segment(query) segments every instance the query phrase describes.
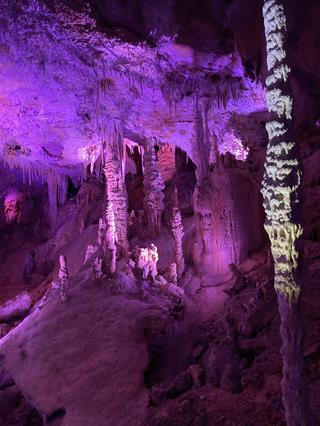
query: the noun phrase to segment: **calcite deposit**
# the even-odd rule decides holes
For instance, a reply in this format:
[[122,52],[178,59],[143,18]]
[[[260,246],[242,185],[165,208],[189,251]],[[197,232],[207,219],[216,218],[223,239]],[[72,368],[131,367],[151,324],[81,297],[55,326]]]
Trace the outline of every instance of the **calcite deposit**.
[[311,426],[320,424],[319,325],[320,219],[319,36],[320,7],[317,1],[279,0],[131,0],[0,0],[0,425],[125,426]]

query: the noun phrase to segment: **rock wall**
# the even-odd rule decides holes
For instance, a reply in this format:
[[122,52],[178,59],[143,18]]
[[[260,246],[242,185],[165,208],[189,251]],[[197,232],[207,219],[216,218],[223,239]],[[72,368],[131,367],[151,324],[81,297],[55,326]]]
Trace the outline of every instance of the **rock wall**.
[[252,177],[246,167],[242,166],[228,154],[221,158],[202,185],[196,189],[194,200],[195,204],[197,235],[193,252],[196,265],[213,274],[220,274],[228,271],[228,265],[232,263],[239,264],[251,253],[258,249],[264,241],[263,220],[264,219],[259,192],[259,185]]

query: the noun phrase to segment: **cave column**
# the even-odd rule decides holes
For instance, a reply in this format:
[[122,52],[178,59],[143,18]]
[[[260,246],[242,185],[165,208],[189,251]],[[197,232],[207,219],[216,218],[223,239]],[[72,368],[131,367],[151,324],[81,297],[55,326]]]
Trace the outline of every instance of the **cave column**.
[[172,210],[171,226],[172,232],[174,236],[175,242],[175,260],[177,272],[177,278],[180,280],[185,268],[185,261],[184,259],[182,243],[184,232],[181,214],[178,205],[178,197],[177,190],[175,187],[174,201],[173,212]]
[[300,182],[301,170],[297,153],[297,147],[293,139],[293,130],[292,117],[293,99],[291,95],[290,78],[291,69],[286,62],[286,51],[287,35],[286,18],[283,5],[279,0],[265,0],[263,8],[264,25],[267,48],[267,64],[268,72],[266,81],[267,91],[267,104],[270,115],[270,119],[266,126],[269,138],[262,189],[266,218],[265,227],[270,239],[275,271],[274,284],[278,297],[279,310],[281,323],[280,328],[282,340],[283,373],[282,384],[283,400],[287,426],[309,425],[306,417],[307,409],[306,391],[303,379],[302,337],[299,303],[300,287],[296,279],[296,271],[298,263],[298,253],[296,247],[296,242],[302,233],[302,229],[297,220],[298,189]]
[[105,260],[106,270],[108,273],[113,274],[116,269],[116,256],[117,252],[116,243],[116,229],[115,216],[112,202],[109,195],[108,189],[108,185],[106,183],[105,204],[105,218],[104,216],[105,230],[104,237],[102,243]]
[[[108,145],[105,149],[105,157],[103,170],[105,175],[105,195],[104,218],[106,225],[106,243],[108,245],[108,249],[114,254],[114,245],[116,245],[116,249],[118,256],[126,256],[128,252],[127,225],[127,216],[128,204],[126,188],[124,178],[121,155],[117,155],[117,150],[118,144],[114,145]],[[113,260],[110,265],[112,271],[115,268],[111,266],[115,260]],[[111,258],[114,259],[115,253]]]
[[155,237],[160,234],[161,224],[161,216],[164,209],[163,201],[164,197],[163,191],[165,186],[160,171],[155,149],[156,143],[155,139],[150,139],[144,141],[144,154],[143,158],[144,168],[144,178],[143,182],[144,196],[144,209],[146,214],[147,220],[148,232],[150,237]]

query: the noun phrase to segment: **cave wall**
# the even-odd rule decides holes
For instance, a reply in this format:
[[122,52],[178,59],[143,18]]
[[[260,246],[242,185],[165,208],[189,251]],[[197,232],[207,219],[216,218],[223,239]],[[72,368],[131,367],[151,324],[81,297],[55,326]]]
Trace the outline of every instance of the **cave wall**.
[[227,272],[231,263],[238,265],[251,254],[258,250],[267,242],[263,229],[264,216],[258,182],[254,180],[249,171],[245,166],[235,160],[230,154],[222,156],[203,184],[195,192],[195,208],[198,238],[194,247],[194,261],[200,270],[207,271],[214,275],[218,275]]

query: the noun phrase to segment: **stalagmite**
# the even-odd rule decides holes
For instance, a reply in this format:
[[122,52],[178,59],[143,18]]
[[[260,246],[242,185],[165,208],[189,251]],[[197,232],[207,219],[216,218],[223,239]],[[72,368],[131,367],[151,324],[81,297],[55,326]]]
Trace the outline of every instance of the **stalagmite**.
[[158,254],[158,250],[156,246],[152,243],[151,243],[149,247],[149,268],[151,277],[153,282],[154,282],[157,275],[158,275],[157,266],[158,258],[159,260]]
[[[107,228],[111,226],[115,226],[115,241],[117,245],[118,253],[121,256],[126,256],[128,252],[127,227],[127,211],[128,205],[126,189],[120,160],[108,158],[106,153],[106,158],[104,167],[104,171],[106,179],[106,191],[107,197],[110,203],[106,203],[106,219]],[[109,224],[108,220],[114,220],[114,225]],[[110,218],[113,214],[115,219]],[[110,239],[114,236],[109,235]],[[107,219],[108,214],[110,219]],[[112,208],[113,213],[110,212]]]
[[300,292],[300,287],[297,281],[295,272],[298,264],[298,254],[295,244],[302,233],[302,229],[296,218],[297,212],[298,194],[301,172],[297,154],[297,149],[292,140],[293,133],[292,118],[293,99],[290,95],[290,69],[284,61],[286,57],[285,47],[287,34],[286,18],[283,5],[277,0],[265,0],[263,8],[263,12],[267,49],[268,76],[266,83],[268,87],[267,96],[267,105],[272,119],[266,126],[269,138],[262,191],[266,216],[265,228],[270,238],[272,255],[274,259],[275,271],[274,285],[278,295],[279,308],[281,321],[280,329],[282,338],[283,374],[282,385],[283,397],[286,419],[288,426],[301,426],[309,424],[307,418],[306,390],[303,379],[302,339],[301,323],[298,303]]
[[143,279],[147,279],[149,273],[148,260],[148,248],[139,248],[137,252],[137,256],[136,265],[139,271],[140,269],[142,276]]
[[95,245],[88,245],[86,250],[84,264],[86,264],[91,257],[97,252],[97,246]]
[[102,247],[104,243],[105,239],[106,231],[106,225],[102,218],[99,219],[98,230],[98,245]]
[[67,263],[66,258],[64,255],[60,255],[59,261],[60,263],[60,267],[58,276],[59,276],[60,293],[61,299],[63,302],[67,301],[69,296],[68,294],[68,290],[69,274],[67,268]]
[[178,283],[177,268],[177,264],[174,262],[170,264],[168,274],[169,282],[174,284],[177,285]]
[[102,271],[102,259],[98,257],[96,257],[92,265],[92,276],[93,280],[99,280],[101,279],[103,274]]
[[182,241],[184,233],[183,225],[180,211],[178,205],[177,189],[175,189],[175,193],[174,200],[175,200],[172,213],[171,224],[172,233],[173,233],[175,241],[175,261],[177,268],[177,276],[179,280],[184,272],[185,266],[185,262],[183,252]]
[[144,208],[146,213],[148,226],[148,232],[151,237],[154,237],[160,234],[161,222],[161,216],[164,208],[163,201],[164,196],[163,192],[164,188],[164,183],[159,170],[155,148],[155,140],[145,140],[144,167]]
[[104,247],[105,259],[107,271],[112,274],[116,271],[116,255],[117,251],[116,246],[116,227],[115,216],[112,203],[110,200],[107,191],[106,196],[105,205],[105,222],[106,226],[105,228]]
[[158,249],[152,242],[148,248],[138,248],[136,251],[136,267],[141,271],[142,279],[146,280],[151,277],[151,280],[154,284],[155,279],[158,274],[157,268],[158,256]]

